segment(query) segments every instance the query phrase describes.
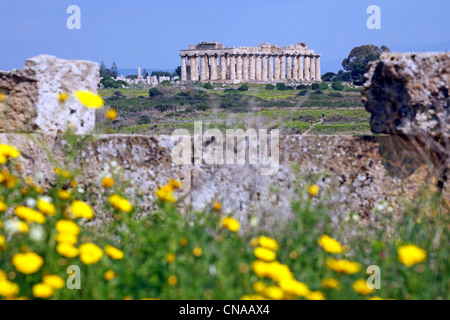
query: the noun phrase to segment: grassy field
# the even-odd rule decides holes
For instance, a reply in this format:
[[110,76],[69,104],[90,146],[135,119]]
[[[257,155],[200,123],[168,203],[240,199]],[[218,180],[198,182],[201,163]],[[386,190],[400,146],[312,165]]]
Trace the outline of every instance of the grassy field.
[[120,116],[112,124],[106,121],[99,126],[100,130],[107,128],[107,132],[114,133],[137,134],[170,134],[176,129],[185,129],[192,130],[195,121],[202,121],[209,128],[278,128],[284,133],[300,134],[308,130],[308,134],[335,134],[370,135],[369,119],[370,115],[364,109],[360,99],[360,88],[346,87],[341,93],[330,88],[316,92],[308,85],[306,90],[291,89],[287,90],[266,90],[265,85],[249,85],[249,91],[241,91],[235,90],[240,86],[222,85],[215,85],[214,89],[206,90],[200,85],[188,88],[177,85],[156,87],[164,94],[156,97],[149,97],[148,88],[139,87],[116,89],[118,90],[100,89],[99,93],[105,98],[107,106],[116,110]]

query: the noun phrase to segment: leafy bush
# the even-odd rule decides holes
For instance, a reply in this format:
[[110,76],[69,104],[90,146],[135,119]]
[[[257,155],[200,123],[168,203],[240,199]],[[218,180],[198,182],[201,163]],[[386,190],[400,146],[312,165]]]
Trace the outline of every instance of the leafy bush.
[[284,83],[277,83],[276,85],[276,89],[282,91],[288,90],[287,89],[286,84]]
[[307,88],[307,86],[303,84],[301,84],[297,86],[297,90],[306,90]]
[[209,83],[205,83],[203,86],[203,88],[207,89],[208,90],[214,89],[213,88],[212,84],[208,82]]
[[165,80],[161,82],[160,85],[165,86],[172,86],[172,85],[171,81],[167,80]]
[[276,87],[272,84],[267,84],[265,87],[266,90],[274,90],[275,88]]
[[151,88],[149,91],[149,96],[151,97],[162,96],[164,95],[163,92],[162,92],[159,90],[155,88]]
[[342,83],[336,81],[332,83],[332,88],[337,91],[343,91],[344,89],[344,85],[343,87]]
[[314,94],[323,94],[323,92],[319,89],[317,90],[316,91],[315,89]]
[[249,89],[249,88],[248,84],[244,84],[237,89],[240,91],[248,91]]
[[319,85],[320,90],[327,90],[329,86],[328,85],[327,83],[324,82],[320,83],[320,87]]
[[321,86],[317,83],[313,83],[311,86],[311,89],[314,90],[318,90],[320,87]]

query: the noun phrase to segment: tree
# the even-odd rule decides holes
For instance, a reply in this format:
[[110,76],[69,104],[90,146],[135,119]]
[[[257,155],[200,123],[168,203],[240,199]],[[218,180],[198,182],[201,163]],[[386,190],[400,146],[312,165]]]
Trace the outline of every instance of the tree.
[[174,71],[173,75],[175,77],[177,76],[181,78],[181,66],[179,66],[175,69],[175,73]]
[[117,78],[119,75],[118,69],[116,64],[114,61],[111,68],[111,77],[113,78]]
[[276,89],[282,91],[287,90],[287,88],[285,84],[286,83],[277,83],[276,85]]
[[137,79],[138,76],[136,75],[129,75],[125,77],[128,79],[133,80]]
[[237,89],[240,91],[248,91],[249,89],[249,88],[248,84],[244,84]]
[[337,91],[343,91],[344,87],[340,82],[336,81],[332,83],[332,88]]
[[162,92],[155,88],[151,88],[149,91],[149,95],[150,97],[163,96],[164,94]]
[[150,75],[148,73],[145,68],[143,71],[143,77],[146,78]]
[[100,77],[104,77],[107,75],[105,74],[107,69],[103,61],[102,60],[100,67]]
[[275,88],[276,87],[272,84],[267,84],[265,87],[266,90],[274,90]]
[[342,65],[345,71],[350,72],[351,78],[355,81],[362,82],[364,74],[366,71],[368,63],[375,60],[379,59],[381,53],[391,51],[384,45],[380,48],[374,45],[364,45],[357,47],[353,48],[348,57],[343,60]]

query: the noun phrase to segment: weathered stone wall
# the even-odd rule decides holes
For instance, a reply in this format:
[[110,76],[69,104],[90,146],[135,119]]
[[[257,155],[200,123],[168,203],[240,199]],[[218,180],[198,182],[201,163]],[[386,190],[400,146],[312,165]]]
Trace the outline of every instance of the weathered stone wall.
[[[287,219],[291,213],[291,203],[299,199],[299,184],[303,190],[308,183],[316,183],[321,186],[323,200],[332,206],[338,215],[354,211],[366,216],[381,202],[390,203],[394,209],[401,204],[399,199],[412,199],[424,183],[433,181],[421,156],[401,138],[385,136],[379,137],[325,136],[285,136],[280,139],[280,168],[277,174],[270,176],[261,176],[259,165],[174,165],[171,156],[174,143],[169,136],[117,135],[101,135],[92,137],[94,141],[89,143],[81,152],[78,162],[72,165],[82,167],[80,186],[86,186],[90,183],[99,186],[102,175],[111,171],[116,164],[121,168],[124,181],[130,181],[129,196],[142,197],[138,205],[148,212],[155,208],[154,191],[171,178],[180,179],[184,185],[177,197],[183,199],[181,207],[199,210],[210,207],[214,201],[221,201],[225,212],[235,213],[243,222],[251,216],[265,216],[274,223],[279,219]],[[62,162],[61,141],[48,139],[40,135],[1,134],[0,143],[10,143],[20,149],[23,174],[43,185],[49,184],[53,179],[53,166],[57,166]],[[90,188],[88,192],[102,194],[102,188]],[[48,152],[60,163],[52,164],[49,159]]]
[[[59,59],[48,55],[41,55],[27,60],[24,67],[19,70],[7,71],[0,71],[0,92],[6,95],[5,101],[0,104],[0,132],[41,132],[51,135],[63,133],[71,126],[78,134],[87,134],[95,127],[95,111],[82,106],[72,93],[77,90],[86,90],[96,93],[99,80],[99,67],[97,63],[86,61],[75,61]],[[70,94],[68,99],[62,104],[59,100],[59,93]]]

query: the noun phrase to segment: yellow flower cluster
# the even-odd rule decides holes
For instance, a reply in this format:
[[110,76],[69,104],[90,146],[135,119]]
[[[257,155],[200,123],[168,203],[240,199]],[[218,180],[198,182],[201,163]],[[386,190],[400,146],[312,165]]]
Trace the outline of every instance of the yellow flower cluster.
[[27,222],[34,222],[39,224],[43,224],[46,220],[45,216],[41,213],[33,209],[21,205],[17,207],[16,207],[14,211],[17,216]]
[[24,274],[31,274],[36,273],[40,269],[43,264],[44,261],[42,257],[41,257],[37,254],[33,252],[30,252],[26,253],[19,253],[13,256],[12,263],[16,269],[18,271]]
[[18,150],[11,146],[3,144],[0,144],[0,164],[4,164],[7,163],[8,159],[11,158],[15,159],[16,158],[20,156],[20,152]]
[[101,183],[103,187],[107,188],[111,188],[114,184],[115,183],[113,178],[108,176],[103,178]]
[[94,264],[98,262],[103,256],[103,252],[101,248],[100,248],[96,245],[92,243],[85,243],[80,246],[79,250],[80,254],[79,257],[81,261],[85,264]]
[[116,210],[121,211],[128,213],[132,211],[133,207],[132,206],[127,199],[124,198],[119,195],[115,194],[113,195],[112,195],[108,198],[109,202]]
[[426,261],[427,254],[426,251],[414,245],[411,244],[409,245],[400,246],[397,251],[398,253],[398,258],[401,263],[409,267],[410,267],[416,264]]
[[70,207],[70,211],[76,219],[77,218],[84,218],[89,220],[94,218],[94,212],[93,210],[89,205],[82,201],[77,200],[75,201],[74,201]]
[[344,250],[341,244],[336,240],[332,238],[327,235],[322,235],[319,240],[318,243],[326,252],[335,254],[339,254],[344,252]]
[[124,252],[110,245],[108,245],[105,247],[105,251],[110,258],[114,260],[119,260],[123,259],[124,255]]
[[358,272],[362,269],[359,263],[349,261],[344,259],[340,260],[329,258],[326,262],[327,267],[333,270],[334,271],[344,274],[353,274]]
[[105,113],[105,117],[110,120],[114,120],[117,119],[118,115],[116,110],[112,109],[110,109]]
[[173,192],[178,189],[181,188],[181,184],[178,180],[171,179],[168,184],[167,184],[163,186],[155,192],[156,196],[163,202],[168,202],[172,203],[176,202],[176,198],[174,197]]
[[240,228],[240,223],[236,220],[235,219],[230,217],[227,217],[222,220],[222,226],[227,229],[233,232],[237,232]]
[[374,292],[375,289],[370,289],[367,285],[367,280],[363,279],[359,279],[353,283],[353,289],[358,293],[362,295],[367,295],[373,292]]
[[48,216],[54,216],[56,213],[56,209],[54,205],[50,202],[47,201],[43,199],[38,199],[37,203],[36,204],[39,211],[44,214]]
[[3,297],[7,299],[11,299],[18,295],[19,291],[19,286],[15,283],[8,281],[6,273],[2,270],[0,268],[0,297]]

